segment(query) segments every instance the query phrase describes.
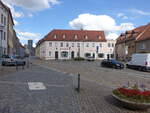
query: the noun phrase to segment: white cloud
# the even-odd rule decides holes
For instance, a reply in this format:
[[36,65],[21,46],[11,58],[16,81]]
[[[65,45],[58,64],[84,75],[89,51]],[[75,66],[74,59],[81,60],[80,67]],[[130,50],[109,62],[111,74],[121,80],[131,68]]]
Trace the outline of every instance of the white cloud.
[[33,47],[36,47],[36,43],[33,43]]
[[5,4],[9,7],[12,13],[12,16],[15,18],[19,18],[24,16],[23,12],[19,11],[15,11],[13,4],[11,0],[2,0],[4,3]]
[[14,20],[14,22],[15,26],[19,25],[18,21]]
[[108,33],[110,34],[106,35],[106,39],[113,40],[117,39],[119,36],[118,34],[114,33]]
[[131,30],[135,28],[134,27],[133,23],[121,23],[120,26],[116,26],[118,31],[120,30],[121,31]]
[[26,41],[30,39],[33,40],[34,44],[35,47],[35,43],[41,38],[41,34],[37,33],[25,32],[19,31],[21,30],[16,30],[18,36],[21,41],[21,42],[25,42],[23,43],[28,42]]
[[38,33],[25,32],[22,32],[17,30],[18,35],[21,36],[29,38],[35,38],[40,37],[40,34]]
[[33,17],[33,14],[31,13],[28,14],[29,17]]
[[49,8],[53,5],[59,4],[60,3],[59,0],[29,0],[31,1],[27,0],[4,0],[2,1],[6,1],[4,2],[12,6],[17,6],[27,9],[34,11],[38,11],[43,10]]
[[69,22],[69,25],[74,29],[78,29],[93,30],[104,30],[108,38],[110,38],[111,35],[113,39],[115,39],[117,35],[116,33],[118,32],[122,32],[128,30],[130,30],[134,28],[134,25],[131,23],[122,23],[119,25],[117,25],[115,19],[114,19],[111,17],[107,15],[100,15],[84,14],[80,14],[78,17]]
[[128,17],[123,13],[119,13],[118,12],[117,17],[124,19],[128,19]]
[[146,16],[150,16],[150,12],[143,11],[138,9],[130,9],[131,12],[137,14]]
[[[13,17],[18,18],[23,17],[25,14],[21,11],[17,11],[15,10],[15,6],[20,7],[24,9],[26,9],[30,11],[39,11],[49,8],[54,5],[58,4],[61,2],[58,0],[2,0],[11,10]],[[32,14],[27,15],[30,17],[31,17],[34,15]]]

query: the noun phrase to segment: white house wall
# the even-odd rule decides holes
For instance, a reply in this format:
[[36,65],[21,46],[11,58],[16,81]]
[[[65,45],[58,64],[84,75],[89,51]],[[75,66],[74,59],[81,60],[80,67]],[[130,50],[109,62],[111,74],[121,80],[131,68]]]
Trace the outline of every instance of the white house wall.
[[[107,41],[109,42],[77,42],[69,41],[71,42],[65,41],[47,41],[43,42],[40,46],[40,50],[38,49],[40,55],[36,55],[38,56],[42,59],[50,60],[51,59],[55,59],[55,52],[58,51],[58,59],[71,59],[71,52],[74,51],[74,57],[77,57],[78,56],[78,52],[80,53],[79,57],[84,57],[85,59],[85,53],[90,53],[92,57],[94,53],[95,55],[95,59],[105,59],[107,58],[107,54],[114,54],[114,47],[108,47],[108,43],[114,43],[115,46],[115,41],[111,42]],[[62,52],[64,51],[68,52],[68,56],[64,58],[64,57],[61,56],[61,52]],[[103,53],[104,55],[104,57],[103,58],[99,58],[98,55],[99,53]],[[62,44],[60,43],[63,43],[63,47],[59,46]],[[52,46],[48,45],[51,43],[52,43]],[[68,47],[66,47],[66,45],[68,42]],[[81,46],[79,47],[78,48],[78,43]],[[89,44],[89,47],[87,47],[87,44]],[[97,45],[99,49],[98,48],[98,53],[97,50]],[[74,47],[71,45],[74,44]],[[102,47],[100,45],[101,43]]]
[[[8,32],[7,34],[8,24],[8,14],[7,10],[3,7],[4,6],[0,4],[0,24],[1,28],[0,29],[2,32],[3,33],[1,37],[0,35],[0,46],[2,50],[2,54],[4,54],[4,49],[5,51],[5,55],[7,52],[8,47],[7,44],[7,39],[8,41],[7,36]],[[1,22],[1,18],[2,18],[1,16],[3,15],[3,20],[4,22],[4,16],[6,19],[6,25],[3,25],[5,24]],[[4,38],[4,31],[5,33],[5,41]],[[5,27],[2,27],[3,26]]]

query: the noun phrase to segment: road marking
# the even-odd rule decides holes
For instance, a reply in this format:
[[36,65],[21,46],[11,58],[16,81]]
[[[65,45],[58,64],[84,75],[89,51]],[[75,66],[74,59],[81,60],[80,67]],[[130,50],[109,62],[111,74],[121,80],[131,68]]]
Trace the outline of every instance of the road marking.
[[46,86],[41,82],[28,82],[29,89],[32,90],[46,90]]

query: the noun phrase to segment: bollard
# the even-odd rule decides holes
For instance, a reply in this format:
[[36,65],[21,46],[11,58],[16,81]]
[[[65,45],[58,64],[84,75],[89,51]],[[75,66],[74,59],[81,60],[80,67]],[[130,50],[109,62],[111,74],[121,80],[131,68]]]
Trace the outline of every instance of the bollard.
[[22,70],[24,70],[24,65],[22,65]]
[[29,68],[29,58],[27,61],[27,68]]
[[16,63],[16,71],[18,71],[18,65]]
[[78,74],[78,87],[77,90],[79,94],[80,91],[80,74]]

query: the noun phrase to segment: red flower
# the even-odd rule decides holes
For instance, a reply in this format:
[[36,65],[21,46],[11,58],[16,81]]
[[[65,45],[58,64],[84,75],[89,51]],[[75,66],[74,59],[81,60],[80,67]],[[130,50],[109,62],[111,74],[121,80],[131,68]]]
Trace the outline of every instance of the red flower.
[[129,97],[136,96],[150,96],[150,91],[145,91],[143,92],[136,89],[130,89],[122,88],[118,88],[118,91],[122,94]]

